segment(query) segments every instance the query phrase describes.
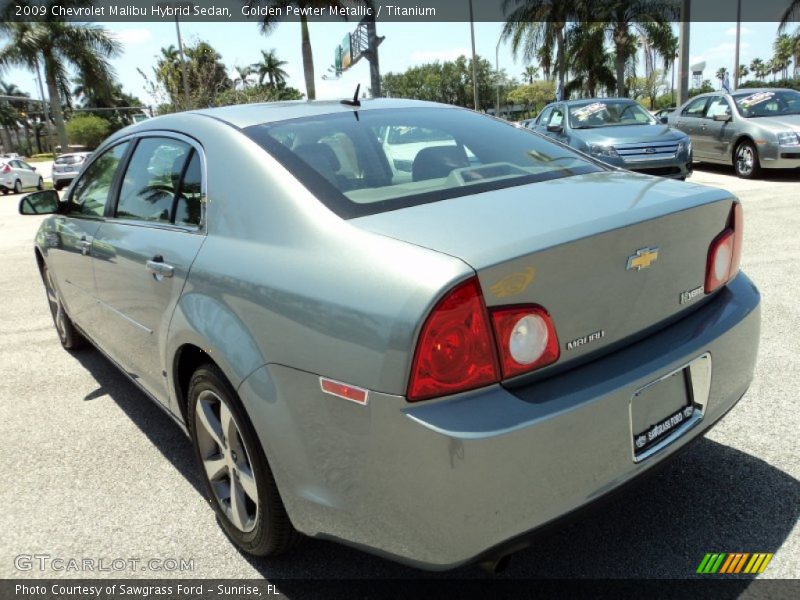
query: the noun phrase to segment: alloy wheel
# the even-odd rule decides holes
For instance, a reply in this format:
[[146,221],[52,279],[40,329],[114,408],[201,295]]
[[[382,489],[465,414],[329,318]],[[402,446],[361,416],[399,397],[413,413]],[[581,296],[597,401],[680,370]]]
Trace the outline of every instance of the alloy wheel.
[[195,411],[195,427],[198,446],[206,475],[217,502],[231,523],[242,532],[249,532],[255,528],[259,514],[258,490],[250,456],[243,442],[239,426],[229,407],[217,394],[210,390],[204,390],[197,397]]
[[736,166],[737,170],[741,175],[748,176],[753,172],[755,157],[752,149],[748,144],[743,144],[737,149],[736,160]]

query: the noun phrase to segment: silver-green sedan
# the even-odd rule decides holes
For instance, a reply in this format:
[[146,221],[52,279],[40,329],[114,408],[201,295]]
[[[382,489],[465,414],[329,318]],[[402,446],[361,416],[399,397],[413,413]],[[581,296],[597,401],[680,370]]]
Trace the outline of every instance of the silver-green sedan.
[[765,88],[761,89],[741,89],[730,93],[718,92],[699,95],[691,99],[668,117],[669,124],[690,135],[694,146],[694,158],[698,161],[733,165],[736,174],[743,178],[757,178],[763,169],[787,169],[800,168],[800,92],[786,89]]
[[[55,190],[33,193],[20,200],[22,214],[50,214],[42,222],[33,248],[60,341],[71,352],[89,340],[188,432],[207,496],[226,534],[240,549],[258,556],[277,556],[304,535],[332,539],[423,568],[445,569],[478,560],[496,567],[535,530],[639,478],[699,437],[739,401],[752,380],[759,335],[759,292],[739,267],[742,238],[742,206],[729,192],[615,169],[545,137],[469,110],[422,102],[383,99],[359,102],[300,102],[209,109],[154,118],[116,133],[99,147],[60,201]],[[64,385],[64,402],[81,402]],[[181,508],[164,506],[165,520]]]

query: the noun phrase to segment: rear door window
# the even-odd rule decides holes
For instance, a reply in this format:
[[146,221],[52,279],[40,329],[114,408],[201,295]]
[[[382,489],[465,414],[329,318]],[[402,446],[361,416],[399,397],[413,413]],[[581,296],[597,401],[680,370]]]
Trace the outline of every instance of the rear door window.
[[181,179],[192,149],[189,144],[175,139],[154,137],[141,139],[135,148],[122,182],[115,217],[123,219],[169,223],[173,221],[173,208]]

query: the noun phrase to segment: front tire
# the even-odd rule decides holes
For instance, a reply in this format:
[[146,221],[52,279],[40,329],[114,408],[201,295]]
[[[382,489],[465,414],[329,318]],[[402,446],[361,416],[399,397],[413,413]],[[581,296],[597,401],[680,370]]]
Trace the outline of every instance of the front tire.
[[42,177],[39,177],[37,184],[36,189],[40,191],[44,190],[44,182]]
[[42,275],[52,318],[61,343],[64,348],[70,351],[78,350],[86,345],[86,340],[83,336],[75,327],[65,310],[58,291],[47,266],[42,266]]
[[224,532],[243,551],[258,556],[277,556],[292,547],[299,538],[288,517],[263,450],[236,393],[216,365],[207,364],[198,368],[192,376],[188,390],[188,424],[195,452],[196,461],[205,485],[206,495]]
[[755,145],[750,140],[743,140],[737,147],[734,156],[733,166],[738,177],[746,179],[752,179],[758,177],[761,171],[760,163]]
[[15,180],[13,190],[15,194],[17,194],[21,193],[22,189],[21,181],[19,180]]

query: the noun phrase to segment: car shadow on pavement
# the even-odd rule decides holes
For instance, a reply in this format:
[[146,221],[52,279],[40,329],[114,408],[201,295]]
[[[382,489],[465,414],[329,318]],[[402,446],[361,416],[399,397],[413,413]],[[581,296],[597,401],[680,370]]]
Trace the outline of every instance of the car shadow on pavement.
[[[800,481],[760,459],[704,437],[690,446],[668,465],[585,516],[534,538],[530,547],[515,554],[507,570],[496,577],[503,579],[556,578],[693,578],[706,552],[777,552],[772,562],[780,561],[780,547],[800,518]],[[305,597],[314,581],[342,579],[466,579],[487,577],[476,565],[440,573],[422,571],[330,541],[308,539],[281,558],[261,559],[242,554],[243,558],[289,597]],[[104,393],[108,394],[178,472],[202,494],[202,483],[196,471],[190,443],[178,426],[156,406],[101,353],[91,350],[73,355],[93,375]],[[86,400],[99,395],[95,391]]]
[[[753,181],[780,182],[797,182],[800,178],[800,169],[762,169],[761,173],[758,177],[753,179]],[[736,177],[733,167],[730,165],[725,165],[714,163],[695,163],[693,166],[695,170]],[[691,177],[687,181],[692,182]]]
[[196,470],[191,444],[181,428],[120,371],[114,364],[99,351],[91,347],[71,355],[96,379],[99,387],[84,398],[85,401],[91,401],[104,395],[108,395],[159,451],[194,488],[199,494],[203,494],[203,484]]

